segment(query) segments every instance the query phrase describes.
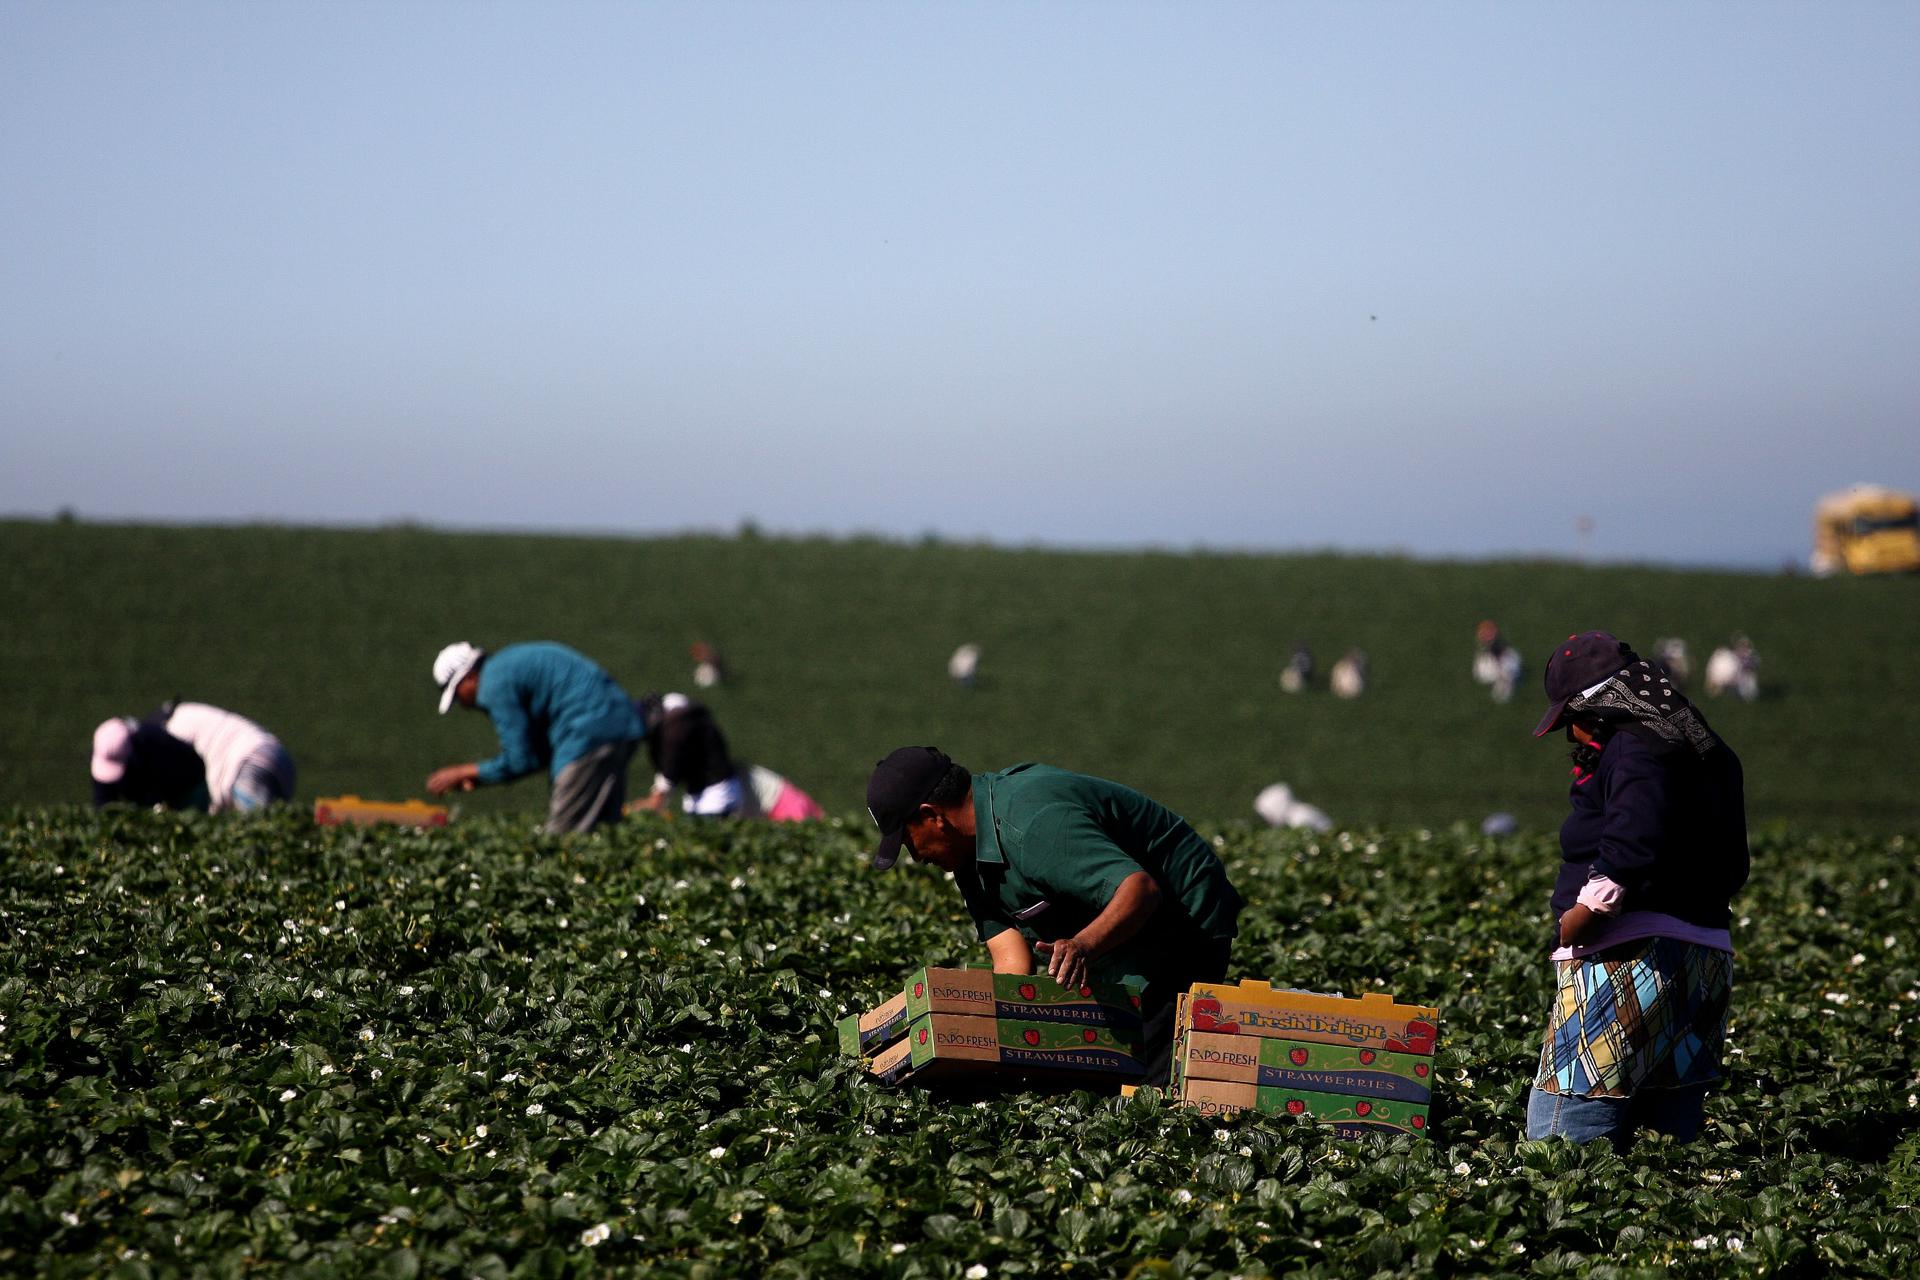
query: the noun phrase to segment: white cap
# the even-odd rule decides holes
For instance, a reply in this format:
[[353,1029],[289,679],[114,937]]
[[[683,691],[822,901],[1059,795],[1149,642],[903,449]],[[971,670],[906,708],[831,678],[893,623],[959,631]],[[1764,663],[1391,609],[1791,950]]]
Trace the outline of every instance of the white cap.
[[126,718],[114,718],[102,722],[94,732],[91,765],[91,775],[94,780],[103,784],[117,783],[124,777],[127,765],[133,753],[132,739],[134,722]]
[[460,681],[474,669],[485,656],[485,651],[467,642],[455,642],[444,647],[433,662],[433,678],[442,691],[439,706],[440,714],[446,714],[452,705],[456,688]]

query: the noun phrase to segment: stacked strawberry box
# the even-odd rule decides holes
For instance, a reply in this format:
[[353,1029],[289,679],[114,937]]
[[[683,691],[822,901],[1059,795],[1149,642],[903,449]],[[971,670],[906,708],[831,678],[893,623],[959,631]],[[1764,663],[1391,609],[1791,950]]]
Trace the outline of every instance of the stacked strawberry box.
[[1171,1093],[1183,1104],[1210,1112],[1250,1110],[1312,1117],[1347,1134],[1387,1132],[1425,1133],[1428,1121],[1438,1010],[1399,1002],[1378,992],[1357,998],[1275,988],[1261,981],[1235,984],[1198,984],[1178,1000]]
[[931,1083],[956,1077],[995,1077],[1011,1087],[1032,1084],[1069,1084],[1108,1089],[1139,1078],[1144,1070],[1136,1055],[1142,1029],[1138,993],[1125,987],[1097,984],[1066,989],[1045,976],[1001,975],[988,970],[930,967],[910,975],[904,990],[865,1013],[843,1018],[837,1025],[841,1052],[864,1060],[869,1071],[889,1083]]

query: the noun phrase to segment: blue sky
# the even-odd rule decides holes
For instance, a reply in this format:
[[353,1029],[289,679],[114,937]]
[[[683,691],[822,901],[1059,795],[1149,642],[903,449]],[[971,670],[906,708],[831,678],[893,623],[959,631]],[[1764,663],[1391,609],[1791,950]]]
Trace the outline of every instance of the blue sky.
[[1388,549],[1431,555],[1572,554],[1586,513],[1594,557],[1771,566],[1805,553],[1812,500],[1857,479],[1920,489],[1920,5],[1839,5],[31,3],[8,0],[0,20],[0,512],[191,520],[268,519],[647,531],[735,527],[1073,544]]

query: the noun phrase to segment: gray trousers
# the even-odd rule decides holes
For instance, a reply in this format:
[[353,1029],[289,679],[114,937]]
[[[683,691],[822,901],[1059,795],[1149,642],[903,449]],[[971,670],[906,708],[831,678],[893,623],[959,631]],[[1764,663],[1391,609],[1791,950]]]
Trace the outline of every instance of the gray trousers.
[[627,769],[637,746],[635,741],[601,745],[566,765],[554,779],[545,831],[552,834],[590,832],[601,824],[619,821],[624,803]]

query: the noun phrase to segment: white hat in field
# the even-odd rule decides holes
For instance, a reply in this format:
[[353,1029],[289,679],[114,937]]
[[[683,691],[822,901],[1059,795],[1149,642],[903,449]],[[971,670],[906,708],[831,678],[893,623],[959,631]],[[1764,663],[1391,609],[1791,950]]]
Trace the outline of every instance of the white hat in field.
[[450,709],[456,688],[461,680],[475,668],[485,655],[485,651],[467,642],[455,642],[444,647],[433,662],[433,678],[442,691],[438,710],[444,715]]

